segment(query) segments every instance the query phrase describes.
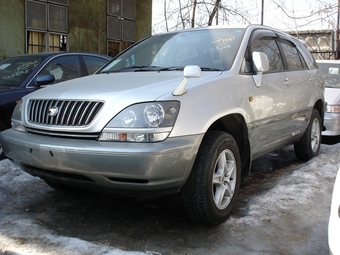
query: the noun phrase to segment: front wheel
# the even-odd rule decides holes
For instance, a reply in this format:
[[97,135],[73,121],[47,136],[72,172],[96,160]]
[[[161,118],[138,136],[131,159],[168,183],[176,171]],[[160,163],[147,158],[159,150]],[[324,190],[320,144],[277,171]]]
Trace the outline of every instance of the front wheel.
[[322,124],[320,115],[318,111],[314,109],[309,123],[307,128],[303,136],[298,142],[294,144],[294,147],[295,153],[298,159],[306,161],[310,160],[310,159],[319,154],[319,152],[321,144],[321,126]]
[[189,217],[195,222],[202,223],[206,225],[218,225],[227,220],[232,209],[236,201],[240,187],[241,171],[241,161],[238,147],[234,138],[229,134],[219,131],[211,131],[206,134],[203,140],[195,161],[192,171],[187,181],[182,190],[182,200]]

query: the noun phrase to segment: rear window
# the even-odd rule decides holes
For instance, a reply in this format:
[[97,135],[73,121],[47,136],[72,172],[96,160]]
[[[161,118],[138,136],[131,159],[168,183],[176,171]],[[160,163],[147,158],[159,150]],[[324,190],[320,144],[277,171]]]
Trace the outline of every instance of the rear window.
[[327,87],[336,88],[340,88],[340,62],[339,64],[333,63],[335,64],[329,63],[322,63],[318,62],[318,64],[319,68],[323,75],[324,81],[325,79],[325,86]]

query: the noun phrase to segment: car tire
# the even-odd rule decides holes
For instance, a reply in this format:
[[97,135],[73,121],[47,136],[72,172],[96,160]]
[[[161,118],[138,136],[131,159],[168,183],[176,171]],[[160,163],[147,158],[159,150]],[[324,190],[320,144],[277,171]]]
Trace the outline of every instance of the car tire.
[[322,124],[320,115],[318,111],[314,109],[310,119],[310,121],[306,130],[303,136],[298,142],[294,144],[294,147],[295,153],[298,159],[305,161],[307,161],[319,154],[319,152],[321,144],[321,132]]
[[[6,158],[5,153],[4,155],[2,147],[1,142],[1,140],[0,143],[0,160],[2,160]],[[0,123],[0,133],[5,130],[7,129],[7,128],[3,122],[1,120]]]
[[182,201],[189,217],[192,221],[206,225],[215,226],[220,224],[227,220],[232,209],[236,201],[240,187],[241,177],[241,163],[239,151],[236,141],[230,134],[220,131],[210,131],[205,135],[198,153],[191,173],[187,181],[182,190]]

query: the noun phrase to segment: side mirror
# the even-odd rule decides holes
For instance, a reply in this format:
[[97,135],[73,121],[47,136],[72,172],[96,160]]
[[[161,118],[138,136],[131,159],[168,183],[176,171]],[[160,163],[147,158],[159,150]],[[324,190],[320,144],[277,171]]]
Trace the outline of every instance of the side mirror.
[[55,80],[55,76],[51,74],[40,74],[36,77],[36,81],[37,85],[43,86],[41,85],[47,85],[53,83]]
[[201,76],[202,72],[201,73],[201,68],[199,66],[195,65],[188,65],[190,66],[185,66],[184,70],[183,71],[183,76],[186,78],[197,78]]
[[254,75],[253,77],[255,84],[257,87],[261,87],[263,75],[263,72],[265,72],[269,70],[269,62],[268,58],[266,54],[262,52],[253,52],[252,56],[254,65],[257,72],[257,75]]
[[186,91],[185,87],[190,77],[191,78],[199,78],[202,74],[201,68],[199,66],[195,65],[188,65],[190,66],[185,66],[183,73],[184,78],[180,85],[179,85],[173,93],[174,96],[180,96],[186,93]]
[[252,58],[253,56],[253,62],[258,72],[265,72],[269,70],[269,62],[268,58],[266,54],[262,52],[253,52]]

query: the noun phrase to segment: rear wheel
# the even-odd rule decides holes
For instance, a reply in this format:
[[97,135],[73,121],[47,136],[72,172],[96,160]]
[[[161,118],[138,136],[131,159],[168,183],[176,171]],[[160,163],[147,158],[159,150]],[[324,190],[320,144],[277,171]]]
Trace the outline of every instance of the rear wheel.
[[241,165],[238,147],[234,138],[229,134],[219,131],[211,131],[205,135],[203,140],[191,173],[187,182],[182,189],[182,199],[188,215],[193,221],[209,225],[218,225],[227,220],[232,209],[236,201],[240,186],[241,172]]
[[303,136],[298,142],[294,144],[295,153],[297,157],[301,160],[307,161],[315,156],[319,154],[319,152],[321,144],[321,126],[322,124],[320,115],[318,111],[314,109],[309,123],[307,128]]

